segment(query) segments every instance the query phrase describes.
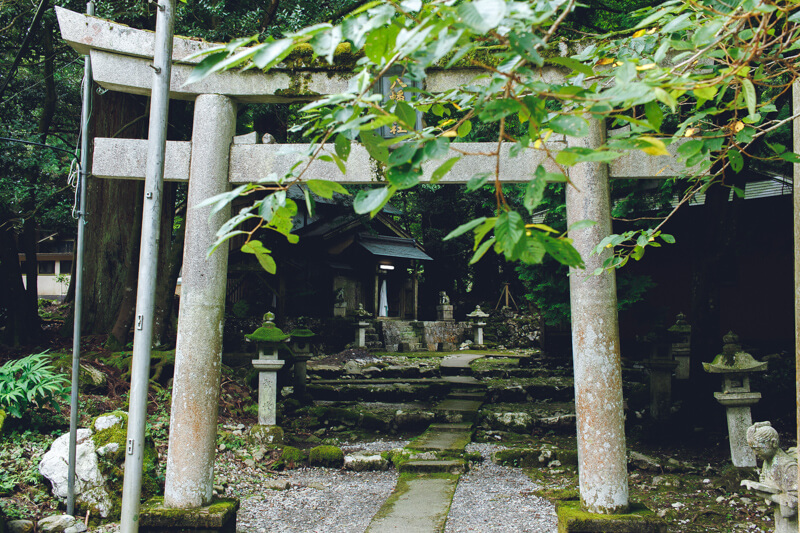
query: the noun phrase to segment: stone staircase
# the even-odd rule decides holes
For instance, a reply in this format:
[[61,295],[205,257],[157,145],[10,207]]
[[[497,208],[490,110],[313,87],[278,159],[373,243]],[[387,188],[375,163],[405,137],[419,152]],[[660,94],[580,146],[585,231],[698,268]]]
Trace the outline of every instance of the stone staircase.
[[384,346],[383,342],[381,342],[379,334],[374,321],[370,321],[370,325],[365,329],[365,337],[366,349],[370,351],[384,351]]
[[393,531],[428,533],[443,531],[451,501],[460,476],[467,468],[464,452],[465,448],[471,441],[478,412],[485,398],[485,387],[469,374],[469,362],[474,358],[459,358],[450,362],[453,372],[451,377],[445,379],[453,384],[453,388],[446,398],[434,407],[436,422],[430,425],[426,431],[406,446],[404,453],[409,453],[409,459],[399,465],[401,477],[393,494],[376,514],[367,530],[368,533],[381,533]]

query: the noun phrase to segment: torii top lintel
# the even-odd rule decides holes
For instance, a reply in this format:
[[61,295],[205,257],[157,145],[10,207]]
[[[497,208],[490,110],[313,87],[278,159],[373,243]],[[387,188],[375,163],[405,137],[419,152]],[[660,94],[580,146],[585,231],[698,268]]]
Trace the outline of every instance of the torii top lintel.
[[[173,63],[171,80],[170,97],[175,99],[192,100],[201,94],[223,94],[243,103],[280,103],[312,100],[315,96],[346,92],[351,74],[347,71],[318,68],[275,68],[266,73],[256,69],[215,73],[198,82],[186,86],[185,82],[200,59],[185,59],[193,54],[219,45],[214,43],[183,37],[175,37],[173,41]],[[152,73],[149,69],[152,62],[155,35],[149,31],[133,29],[125,25],[56,7],[62,38],[79,53],[91,55],[95,81],[106,89],[135,94],[149,94]],[[432,92],[444,91],[454,86],[471,82],[479,71],[467,68],[431,70],[426,80],[426,89]],[[542,76],[549,81],[556,81],[562,77],[560,69],[548,67],[542,70]]]
[[[184,85],[199,59],[185,59],[191,55],[217,44],[183,37],[174,37],[170,98],[192,100],[203,94],[225,95],[241,103],[280,103],[308,100],[320,95],[347,91],[350,72],[337,70],[275,68],[266,73],[256,69],[215,73],[196,83]],[[94,81],[106,89],[133,94],[150,95],[152,76],[150,69],[155,42],[154,33],[56,7],[62,37],[78,52],[91,55]],[[121,139],[95,139],[93,176],[123,179],[143,179],[146,159],[146,142]],[[272,172],[281,174],[295,162],[294,157],[285,153],[288,147],[279,145],[235,145],[231,147],[229,180],[233,183],[257,181]],[[673,156],[647,156],[633,152],[609,163],[609,176],[617,178],[664,178],[681,174],[684,169],[674,158],[677,142],[668,147]],[[362,183],[374,181],[376,173],[375,163],[361,146],[356,146],[350,160],[360,163],[349,165],[347,175],[342,176],[334,164],[318,161],[314,163],[316,176],[345,183]],[[529,181],[531,170],[542,164],[551,172],[559,171],[543,152],[530,150],[514,158],[507,157],[510,146],[505,146],[502,181]],[[426,91],[442,92],[463,84],[474,83],[475,76],[484,71],[467,68],[430,70],[425,81]],[[168,142],[165,179],[179,181],[188,180],[191,143]],[[476,171],[493,171],[494,163],[483,156],[465,156],[442,181],[452,183],[465,183]],[[557,67],[541,68],[541,77],[550,83],[563,79],[563,72]],[[476,152],[489,152],[496,149],[496,143],[460,143],[463,148]],[[422,181],[428,181],[436,164],[432,162],[427,165]],[[564,146],[564,138],[549,143],[556,152]]]

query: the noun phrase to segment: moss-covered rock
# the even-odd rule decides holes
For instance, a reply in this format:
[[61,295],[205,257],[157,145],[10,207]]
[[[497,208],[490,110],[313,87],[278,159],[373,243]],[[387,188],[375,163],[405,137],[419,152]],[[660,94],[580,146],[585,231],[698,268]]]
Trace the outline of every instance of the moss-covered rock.
[[334,468],[341,468],[344,462],[344,454],[342,450],[336,446],[326,445],[321,445],[311,449],[309,453],[309,464],[312,466],[320,466]]
[[283,444],[284,434],[283,429],[279,426],[265,425],[257,424],[252,427],[248,433],[248,441],[252,444],[275,445]]
[[291,446],[287,446],[283,448],[280,459],[287,468],[294,468],[305,461],[305,453],[298,448]]
[[[127,414],[121,411],[116,411],[95,418],[92,422],[92,429],[96,432],[91,436],[98,458],[98,465],[102,474],[106,481],[106,489],[113,502],[112,510],[109,516],[114,517],[119,517],[121,506],[121,498],[123,481],[128,419]],[[143,459],[142,492],[143,498],[149,498],[162,492],[162,481],[159,476],[158,465],[158,456],[153,440],[146,436]],[[87,501],[84,505],[91,510],[91,504]]]
[[580,501],[574,500],[558,501],[556,508],[558,519],[558,531],[566,533],[571,532],[637,533],[666,533],[668,524],[642,504],[632,503],[628,512],[621,514],[596,514],[587,512],[582,509]]

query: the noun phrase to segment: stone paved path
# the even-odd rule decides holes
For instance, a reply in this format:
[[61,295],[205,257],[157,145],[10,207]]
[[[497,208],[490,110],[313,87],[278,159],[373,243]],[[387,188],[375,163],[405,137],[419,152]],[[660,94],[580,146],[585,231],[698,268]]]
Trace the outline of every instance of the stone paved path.
[[440,368],[443,374],[449,374],[455,387],[448,397],[439,403],[433,410],[441,422],[432,424],[422,435],[407,445],[405,449],[417,453],[435,452],[435,457],[411,460],[400,466],[401,476],[394,491],[375,516],[367,529],[367,533],[380,533],[398,531],[410,533],[431,533],[444,531],[450,506],[461,474],[466,471],[466,464],[462,456],[466,446],[471,440],[472,428],[484,398],[483,387],[471,375],[470,362],[484,356],[471,354],[459,354],[443,358]]

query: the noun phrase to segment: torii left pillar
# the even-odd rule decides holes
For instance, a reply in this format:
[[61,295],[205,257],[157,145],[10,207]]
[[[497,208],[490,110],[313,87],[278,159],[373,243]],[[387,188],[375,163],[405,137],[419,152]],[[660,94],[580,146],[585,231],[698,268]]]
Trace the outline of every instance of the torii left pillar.
[[164,503],[168,508],[197,508],[211,504],[217,425],[228,253],[226,244],[209,256],[207,252],[215,241],[217,231],[230,215],[230,209],[222,209],[210,217],[211,207],[196,207],[204,200],[228,190],[228,172],[230,148],[235,131],[236,104],[230,97],[213,95],[199,95],[195,101],[182,281],[177,338]]

